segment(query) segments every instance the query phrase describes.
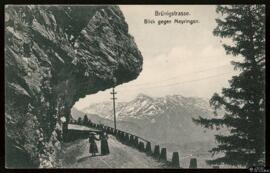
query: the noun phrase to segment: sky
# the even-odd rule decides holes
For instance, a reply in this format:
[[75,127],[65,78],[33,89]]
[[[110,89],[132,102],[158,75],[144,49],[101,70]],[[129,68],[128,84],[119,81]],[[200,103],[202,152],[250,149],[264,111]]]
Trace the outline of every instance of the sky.
[[[114,89],[117,91],[117,101],[121,102],[125,101],[129,101],[133,99],[140,93],[155,97],[178,94],[187,97],[200,97],[209,99],[216,92],[220,92],[223,87],[229,87],[228,81],[233,75],[237,74],[230,63],[231,60],[236,60],[230,55],[226,55],[225,51],[221,44],[227,41],[213,35],[213,30],[216,26],[215,18],[219,17],[215,10],[216,5],[119,5],[122,11],[129,28],[129,32],[134,38],[137,45],[143,56],[143,69],[138,78],[125,84],[119,85]],[[106,101],[110,101],[111,95],[110,96],[111,88],[82,98],[73,106],[81,110],[94,103]],[[166,11],[189,12],[189,16],[155,16],[155,11]],[[178,24],[172,23],[176,19],[198,20],[199,22],[192,25],[188,24]],[[171,24],[163,25],[158,25],[158,20],[172,20]],[[145,19],[155,20],[156,24],[144,24]]]

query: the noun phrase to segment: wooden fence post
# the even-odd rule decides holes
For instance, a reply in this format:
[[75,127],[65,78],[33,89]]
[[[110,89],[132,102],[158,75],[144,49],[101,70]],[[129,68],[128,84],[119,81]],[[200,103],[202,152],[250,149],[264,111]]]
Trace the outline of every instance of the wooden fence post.
[[126,139],[127,133],[124,132],[123,135],[123,143],[126,143]]
[[122,142],[122,135],[123,135],[121,131],[119,132],[120,142]]
[[138,138],[139,137],[135,136],[134,143],[134,147],[138,147],[139,141],[138,143]]
[[133,140],[134,136],[132,135],[130,135],[129,139],[129,143],[132,147],[133,145]]
[[127,133],[123,132],[122,137],[122,141],[125,145],[126,141],[126,134]]
[[159,145],[155,145],[154,152],[153,156],[156,158],[159,158],[160,154],[160,149]]
[[122,141],[121,138],[122,132],[118,130],[118,136],[120,143]]
[[119,130],[115,130],[116,136],[117,139],[120,140],[120,131]]
[[167,161],[167,155],[166,148],[162,148],[161,151],[160,157],[159,160],[166,161]]
[[139,144],[138,148],[139,150],[139,151],[143,152],[144,150],[144,143],[140,141]]
[[197,159],[196,158],[192,158],[191,157],[190,162],[189,168],[194,169],[192,168],[197,168]]
[[130,140],[131,136],[131,134],[127,134],[126,139],[126,144],[129,146],[131,146]]
[[129,134],[127,132],[125,138],[125,142],[128,146],[129,144]]
[[122,131],[120,137],[121,135],[121,142],[124,143],[124,139],[125,133],[123,132]]
[[147,154],[150,155],[152,154],[151,145],[151,143],[149,142],[147,142],[146,146],[146,150],[145,148]]
[[181,167],[180,166],[179,160],[179,156],[178,152],[173,152],[172,161],[172,167],[177,168]]

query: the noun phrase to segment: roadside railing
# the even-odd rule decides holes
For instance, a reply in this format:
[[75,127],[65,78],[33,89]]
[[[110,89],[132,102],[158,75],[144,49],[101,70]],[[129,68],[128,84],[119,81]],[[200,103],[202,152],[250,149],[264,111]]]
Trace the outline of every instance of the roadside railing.
[[[138,136],[118,129],[114,129],[113,127],[107,126],[103,124],[98,124],[91,122],[86,125],[84,124],[80,124],[82,125],[100,130],[112,135],[115,136],[118,141],[126,145],[137,149],[141,152],[147,153],[145,154],[149,156],[150,156],[159,161],[165,164],[163,165],[170,168],[180,168],[179,152],[173,152],[172,154],[172,158],[168,161],[167,154],[167,149],[164,147],[161,148],[160,145],[155,145],[153,146],[151,142],[143,138]],[[198,167],[197,166],[197,159],[195,158],[191,158],[190,161],[189,168],[193,169]],[[152,151],[152,147],[154,147],[153,149]]]

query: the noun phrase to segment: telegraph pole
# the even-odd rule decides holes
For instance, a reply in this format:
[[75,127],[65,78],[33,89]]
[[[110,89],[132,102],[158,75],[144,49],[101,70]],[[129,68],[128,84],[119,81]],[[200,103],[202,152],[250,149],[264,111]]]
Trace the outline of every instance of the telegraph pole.
[[114,77],[114,84],[111,94],[112,94],[112,98],[111,98],[113,101],[113,107],[114,121],[114,127],[116,131],[116,117],[115,104],[115,100],[118,98],[115,97],[115,94],[117,94],[117,92],[115,92],[114,88],[115,90],[115,84],[116,80]]

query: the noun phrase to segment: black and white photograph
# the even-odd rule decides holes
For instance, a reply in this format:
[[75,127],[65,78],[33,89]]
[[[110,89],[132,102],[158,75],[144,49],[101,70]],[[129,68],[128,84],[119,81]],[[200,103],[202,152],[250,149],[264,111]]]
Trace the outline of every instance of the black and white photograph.
[[38,169],[50,168],[91,169],[247,169],[253,173],[258,169],[270,172],[266,168],[265,74],[265,42],[266,4],[188,5],[134,5],[46,4],[5,4],[4,9],[4,44],[5,158],[5,169],[33,168]]

